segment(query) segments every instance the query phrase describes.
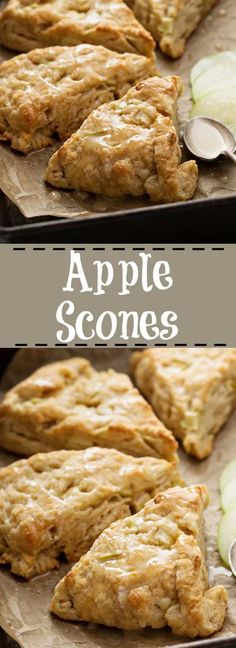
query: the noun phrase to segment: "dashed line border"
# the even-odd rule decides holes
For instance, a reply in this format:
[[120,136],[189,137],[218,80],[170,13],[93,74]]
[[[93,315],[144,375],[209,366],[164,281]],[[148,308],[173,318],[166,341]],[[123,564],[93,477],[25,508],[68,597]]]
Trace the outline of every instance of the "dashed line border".
[[[188,247],[179,245],[173,246],[129,246],[125,247],[117,245],[115,246],[101,246],[89,246],[92,251],[103,252],[107,250],[117,252],[126,252],[135,251],[139,252],[149,250],[147,251],[174,252],[206,252],[221,252],[225,251],[225,247],[219,245],[205,246],[197,245]],[[146,348],[150,346],[157,347],[174,347],[178,348],[187,347],[191,348],[195,347],[199,348],[212,347],[227,347],[227,344],[222,342],[216,342],[211,345],[205,342],[198,342],[191,344],[191,345],[183,342],[170,345],[166,343],[153,343],[153,345],[149,345],[146,343],[131,343],[116,342],[112,347],[107,343],[95,343],[93,347],[92,347],[86,343],[75,343],[73,347],[69,344],[63,343],[55,343],[55,347],[84,348]],[[35,252],[55,252],[71,250],[76,251],[86,251],[86,246],[72,246],[68,248],[64,246],[57,246],[47,247],[34,245],[31,249]],[[28,347],[33,348],[45,348],[50,346],[47,342],[36,342],[32,345],[25,342],[16,342],[13,346],[20,348]],[[30,248],[27,248],[20,245],[18,246],[13,246],[11,251],[18,252],[23,252]]]

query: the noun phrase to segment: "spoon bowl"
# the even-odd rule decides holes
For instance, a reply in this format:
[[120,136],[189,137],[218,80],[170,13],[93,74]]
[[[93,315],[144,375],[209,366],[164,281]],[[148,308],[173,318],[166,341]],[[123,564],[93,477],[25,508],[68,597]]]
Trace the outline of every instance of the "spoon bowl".
[[234,152],[236,147],[236,140],[232,132],[222,123],[212,118],[203,116],[199,116],[190,120],[184,129],[183,138],[186,146],[193,155],[203,160],[211,161],[215,160],[222,155],[229,157],[236,164],[236,156]]
[[236,577],[236,539],[231,545],[229,551],[229,564],[232,572],[235,577]]

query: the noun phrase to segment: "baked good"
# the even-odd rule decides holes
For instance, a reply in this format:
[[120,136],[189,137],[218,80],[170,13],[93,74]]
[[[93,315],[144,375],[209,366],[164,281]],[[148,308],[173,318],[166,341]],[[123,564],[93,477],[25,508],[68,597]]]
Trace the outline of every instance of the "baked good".
[[52,144],[55,137],[66,139],[79,127],[90,112],[103,103],[121,97],[137,81],[157,73],[154,60],[134,54],[120,54],[99,46],[82,44],[75,47],[55,47],[40,49],[11,58],[0,65],[0,139],[9,141],[12,147],[24,153]]
[[89,551],[56,586],[50,610],[64,620],[79,620],[113,626],[127,630],[133,630],[146,627],[159,628],[169,625],[175,633],[193,638],[199,635],[205,637],[221,629],[225,616],[227,596],[223,586],[209,588],[204,556],[204,546],[202,534],[202,512],[208,501],[206,486],[194,486],[189,488],[174,487],[156,496],[154,500],[147,502],[143,509],[135,515],[111,524],[100,536]]
[[164,489],[180,480],[174,465],[162,459],[147,458],[134,458],[112,450],[97,448],[90,448],[83,451],[68,451],[64,450],[43,454],[38,454],[28,459],[21,460],[0,469],[0,562],[10,564],[12,572],[28,579],[58,566],[61,553],[63,553],[68,561],[76,561],[87,550],[103,529],[113,521],[139,510],[148,499],[160,490]]
[[139,21],[153,36],[164,54],[174,59],[180,57],[184,52],[186,41],[202,20],[215,4],[219,0],[127,0],[127,4],[133,11]]
[[141,353],[134,353],[131,358],[131,369],[138,387],[151,403],[155,411],[162,421],[173,431],[177,438],[181,439],[185,450],[199,459],[203,459],[211,453],[215,436],[226,421],[236,406],[236,349],[210,348],[192,348],[170,349],[149,349]]
[[0,404],[0,446],[15,453],[27,455],[42,451],[49,451],[59,449],[75,449],[80,450],[93,445],[114,448],[135,456],[160,456],[175,462],[177,444],[173,436],[157,418],[150,406],[133,386],[128,376],[114,371],[96,371],[86,359],[73,358],[44,366],[9,391]]
[[45,177],[46,181],[55,187],[72,188],[113,197],[129,194],[139,196],[147,193],[154,202],[169,202],[189,199],[195,191],[197,179],[197,166],[194,160],[180,164],[181,156],[177,133],[173,121],[175,117],[176,100],[182,89],[179,77],[164,78],[154,77],[140,82],[121,99],[104,105],[90,114],[81,127],[52,157],[49,161]]
[[95,45],[100,45],[119,52],[128,52],[152,56],[155,45],[151,35],[136,19],[133,13],[122,0],[65,0],[10,0],[0,16],[0,43],[6,47],[17,51],[24,52],[40,47],[46,47],[54,45],[77,45],[81,43],[89,43]]

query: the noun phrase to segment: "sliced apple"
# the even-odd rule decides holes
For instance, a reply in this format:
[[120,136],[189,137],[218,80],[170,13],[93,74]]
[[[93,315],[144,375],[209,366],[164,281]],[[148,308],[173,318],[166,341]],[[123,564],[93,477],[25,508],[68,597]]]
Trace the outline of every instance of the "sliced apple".
[[192,95],[194,102],[191,116],[204,115],[220,120],[231,129],[234,134],[236,134],[236,51],[226,51],[221,53],[202,59],[193,67],[191,74]]
[[236,476],[234,479],[230,480],[230,481],[226,486],[222,492],[221,497],[221,505],[224,512],[228,512],[227,511],[232,509],[232,508],[236,507]]
[[229,50],[218,53],[212,55],[201,59],[194,65],[191,71],[191,84],[194,84],[197,79],[210,69],[220,64],[232,64],[236,63],[236,50]]
[[231,509],[224,514],[222,518],[219,526],[218,535],[218,547],[220,555],[224,563],[229,567],[229,550],[232,544],[236,538],[236,506]]
[[218,91],[230,87],[236,87],[236,60],[234,64],[223,65],[223,63],[216,65],[208,70],[203,74],[198,77],[192,86],[192,90],[193,98],[195,102],[199,101],[203,96],[214,90]]
[[227,485],[229,484],[229,482],[236,478],[236,458],[229,463],[227,464],[221,474],[219,484],[220,492],[222,493]]

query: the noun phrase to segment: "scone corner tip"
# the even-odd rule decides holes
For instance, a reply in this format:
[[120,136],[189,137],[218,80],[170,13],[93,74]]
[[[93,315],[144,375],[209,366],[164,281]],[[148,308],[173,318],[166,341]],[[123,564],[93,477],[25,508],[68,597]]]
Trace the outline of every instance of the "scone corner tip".
[[209,587],[201,538],[202,530],[202,514],[207,502],[207,490],[205,486],[198,485],[184,488],[173,487],[147,503],[136,515],[114,523],[101,534],[87,554],[70,571],[59,583],[56,587],[51,605],[51,611],[62,619],[97,623],[126,630],[136,630],[147,627],[157,629],[169,625],[174,633],[192,638],[209,636],[221,629],[226,614],[227,594],[223,586]]

